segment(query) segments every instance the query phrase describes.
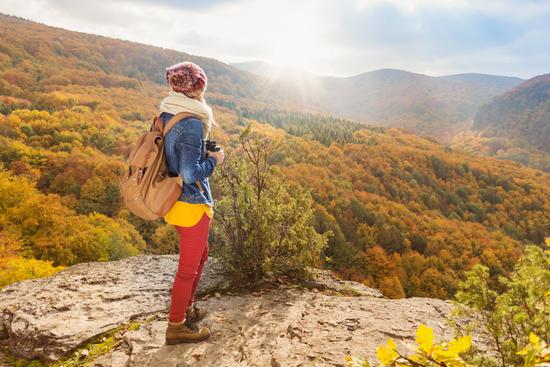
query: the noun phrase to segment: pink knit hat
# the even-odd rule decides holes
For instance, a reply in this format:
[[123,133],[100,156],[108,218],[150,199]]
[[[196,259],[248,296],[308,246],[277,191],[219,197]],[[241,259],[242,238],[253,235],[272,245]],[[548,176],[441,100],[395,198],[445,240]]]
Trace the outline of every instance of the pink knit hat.
[[191,62],[185,61],[171,66],[166,69],[165,77],[168,84],[175,92],[183,93],[189,97],[197,99],[206,89],[207,83],[207,78],[203,69],[199,66]]

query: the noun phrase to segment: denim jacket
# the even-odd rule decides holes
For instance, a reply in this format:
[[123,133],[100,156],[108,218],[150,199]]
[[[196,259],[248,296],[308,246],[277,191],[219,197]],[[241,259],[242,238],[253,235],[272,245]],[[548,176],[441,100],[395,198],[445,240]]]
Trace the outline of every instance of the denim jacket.
[[[168,167],[169,175],[174,176],[181,176],[183,179],[183,187],[182,192],[178,200],[189,203],[205,203],[214,207],[214,201],[212,197],[208,177],[211,176],[216,165],[216,159],[211,156],[205,159],[206,147],[202,123],[200,120],[194,117],[189,117],[181,120],[173,126],[164,138],[164,150]],[[173,115],[164,111],[160,116],[165,126]],[[201,192],[199,187],[196,183],[198,179],[205,191]]]

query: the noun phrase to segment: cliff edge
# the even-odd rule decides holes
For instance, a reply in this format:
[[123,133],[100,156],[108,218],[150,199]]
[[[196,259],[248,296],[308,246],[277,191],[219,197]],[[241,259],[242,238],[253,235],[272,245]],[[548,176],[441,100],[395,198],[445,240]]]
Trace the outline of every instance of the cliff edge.
[[[449,301],[428,298],[386,299],[378,291],[355,282],[338,280],[327,271],[314,269],[315,280],[297,286],[282,278],[276,283],[251,293],[232,289],[214,258],[208,260],[199,288],[200,304],[210,312],[202,323],[210,327],[212,335],[208,340],[197,344],[164,345],[164,336],[170,291],[177,264],[177,256],[150,256],[142,255],[114,262],[96,262],[76,265],[47,278],[23,281],[0,289],[0,343],[6,346],[15,357],[53,361],[72,354],[87,356],[86,343],[134,319],[134,327],[123,329],[114,336],[116,342],[111,350],[93,359],[91,366],[345,366],[345,355],[365,356],[374,361],[375,347],[392,337],[401,348],[414,342],[415,330],[421,322],[431,327],[438,338],[448,339],[454,335],[446,320],[453,307]],[[474,343],[483,348],[483,336],[474,334]]]

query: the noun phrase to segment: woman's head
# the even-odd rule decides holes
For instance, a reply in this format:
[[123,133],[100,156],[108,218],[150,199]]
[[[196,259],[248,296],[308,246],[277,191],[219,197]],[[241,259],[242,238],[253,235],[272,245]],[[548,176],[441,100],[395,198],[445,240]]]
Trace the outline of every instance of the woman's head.
[[186,95],[191,98],[202,100],[207,86],[207,78],[203,69],[199,66],[191,62],[187,61],[170,66],[166,70],[165,78],[168,84],[172,89],[173,91],[185,94]]

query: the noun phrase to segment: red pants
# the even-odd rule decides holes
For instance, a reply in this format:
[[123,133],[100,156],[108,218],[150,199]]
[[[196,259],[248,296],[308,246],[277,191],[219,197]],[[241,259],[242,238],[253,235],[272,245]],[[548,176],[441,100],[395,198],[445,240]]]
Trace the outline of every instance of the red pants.
[[187,227],[175,226],[178,233],[180,241],[179,254],[179,263],[172,289],[170,310],[169,315],[169,321],[174,322],[181,322],[184,318],[186,310],[195,301],[194,297],[201,277],[204,265],[208,258],[208,238],[211,219],[205,212],[197,224],[191,227]]

